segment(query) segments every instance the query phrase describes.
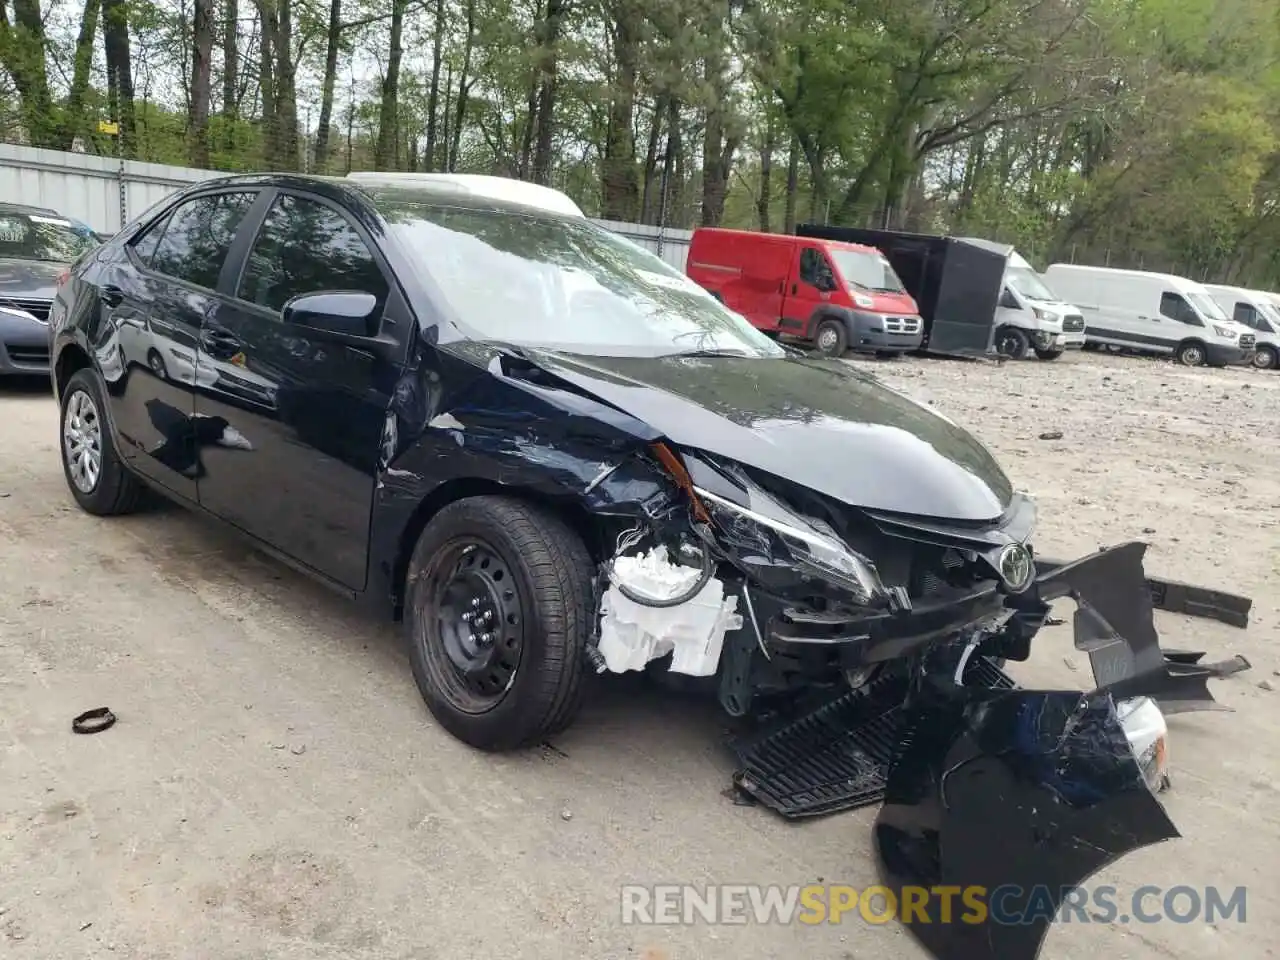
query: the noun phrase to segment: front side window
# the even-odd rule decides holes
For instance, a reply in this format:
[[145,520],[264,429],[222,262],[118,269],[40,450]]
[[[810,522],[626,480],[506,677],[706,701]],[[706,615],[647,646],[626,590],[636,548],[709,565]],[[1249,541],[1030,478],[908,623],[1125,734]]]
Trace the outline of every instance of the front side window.
[[1257,312],[1252,305],[1245,302],[1237,302],[1234,307],[1233,315],[1232,319],[1238,322],[1255,329],[1258,327],[1258,316]]
[[152,269],[167,276],[215,291],[224,261],[241,222],[256,198],[254,191],[201,196],[183,203],[169,217],[162,231],[150,231],[141,240],[146,241],[151,232],[159,232],[159,238],[147,262]]
[[369,192],[399,244],[416,262],[460,327],[475,339],[599,356],[663,356],[710,350],[771,357],[786,355],[783,350],[683,274],[640,246],[588,221],[533,212],[452,206],[401,189]]
[[73,262],[83,254],[99,246],[96,238],[87,237],[68,220],[57,216],[9,209],[0,210],[0,258],[65,263]]
[[808,247],[801,252],[799,274],[801,281],[820,290],[827,290],[833,287],[833,273],[829,262],[824,254],[816,248]]
[[1194,326],[1203,326],[1203,323],[1184,297],[1177,293],[1166,292],[1161,295],[1160,310],[1161,314],[1178,322]]
[[314,199],[285,194],[277,198],[262,225],[249,256],[238,292],[240,298],[280,313],[290,299],[303,294],[325,291],[358,291],[374,294],[380,307],[385,304],[388,293],[387,283],[370,249],[346,217],[334,209]]
[[831,252],[836,268],[845,281],[856,287],[878,293],[903,293],[906,289],[888,261],[878,254],[853,250],[833,249]]

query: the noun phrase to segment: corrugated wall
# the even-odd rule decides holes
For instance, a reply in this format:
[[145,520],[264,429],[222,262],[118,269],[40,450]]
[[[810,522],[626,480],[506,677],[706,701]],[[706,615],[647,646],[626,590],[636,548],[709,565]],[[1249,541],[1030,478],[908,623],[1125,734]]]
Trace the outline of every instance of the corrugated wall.
[[[194,182],[222,175],[214,171],[130,161],[0,143],[0,201],[50,207],[66,216],[74,217],[105,233],[112,233],[172,193]],[[683,272],[692,232],[638,224],[598,220],[594,221],[661,256],[667,262]]]

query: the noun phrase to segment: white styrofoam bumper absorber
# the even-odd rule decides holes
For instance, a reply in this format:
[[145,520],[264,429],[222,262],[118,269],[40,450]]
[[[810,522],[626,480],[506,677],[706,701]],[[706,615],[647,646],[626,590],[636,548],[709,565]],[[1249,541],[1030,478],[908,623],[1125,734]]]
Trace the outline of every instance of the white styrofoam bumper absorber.
[[[615,583],[610,584],[603,597],[599,649],[610,672],[642,670],[647,663],[673,652],[670,671],[693,676],[712,676],[717,669],[726,632],[743,627],[742,617],[736,612],[737,596],[725,596],[722,582],[713,576],[693,598],[673,607],[655,607],[635,602],[622,594]],[[664,546],[637,555],[616,558],[613,567],[614,581],[622,580],[633,593],[659,600],[680,596],[692,587],[701,573],[696,569],[672,563]]]

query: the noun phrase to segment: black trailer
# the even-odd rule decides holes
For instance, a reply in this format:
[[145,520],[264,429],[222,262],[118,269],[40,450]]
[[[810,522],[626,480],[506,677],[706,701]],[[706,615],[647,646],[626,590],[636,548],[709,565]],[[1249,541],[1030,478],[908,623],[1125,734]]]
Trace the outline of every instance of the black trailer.
[[1006,257],[997,252],[954,238],[881,230],[802,224],[796,229],[799,236],[861,244],[881,250],[917,304],[925,325],[921,351],[967,357],[992,355],[996,313],[1006,266]]

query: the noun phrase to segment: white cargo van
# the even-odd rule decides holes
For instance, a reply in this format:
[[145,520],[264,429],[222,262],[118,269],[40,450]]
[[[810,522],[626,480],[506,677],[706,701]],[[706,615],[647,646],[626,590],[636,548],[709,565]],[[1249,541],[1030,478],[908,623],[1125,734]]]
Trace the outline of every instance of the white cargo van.
[[1087,343],[1127,348],[1138,351],[1174,356],[1181,364],[1220,366],[1252,363],[1255,350],[1255,332],[1231,320],[1203,286],[1186,278],[1150,272],[1067,264],[1052,264],[1046,272],[1047,281],[1059,293],[1080,306],[1085,318]]
[[1256,338],[1255,366],[1266,369],[1277,369],[1280,365],[1280,305],[1272,295],[1265,292],[1232,286],[1207,284],[1206,288],[1227,314],[1235,321],[1251,328]]
[[993,342],[998,352],[1006,356],[1021,358],[1031,346],[1041,360],[1054,360],[1066,350],[1082,348],[1085,342],[1085,320],[1079,308],[1060,299],[1031,265],[1010,246],[978,238],[960,237],[964,242],[1003,254],[1007,258],[1002,287],[997,307]]

